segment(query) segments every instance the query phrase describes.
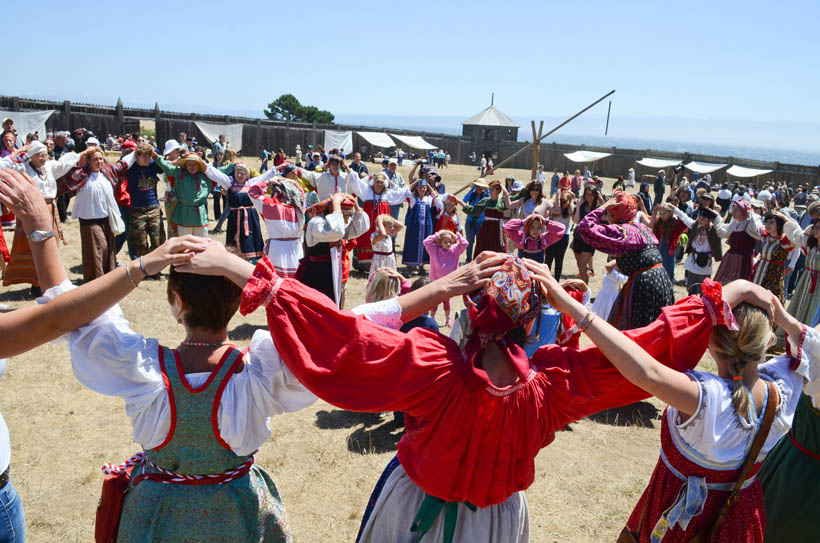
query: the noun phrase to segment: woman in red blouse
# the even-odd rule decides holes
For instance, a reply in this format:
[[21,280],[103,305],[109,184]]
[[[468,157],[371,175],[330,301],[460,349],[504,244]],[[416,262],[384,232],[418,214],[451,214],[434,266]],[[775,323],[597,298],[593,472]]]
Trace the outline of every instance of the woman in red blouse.
[[[299,282],[278,277],[266,258],[255,267],[230,255],[216,242],[179,271],[225,275],[244,288],[241,312],[245,314],[266,305],[269,329],[281,358],[301,382],[317,396],[342,409],[367,412],[404,411],[406,432],[398,445],[398,452],[379,482],[365,514],[360,541],[403,541],[429,534],[432,540],[450,542],[457,531],[459,541],[527,541],[529,536],[528,512],[524,492],[534,481],[534,458],[566,424],[607,408],[626,405],[648,397],[647,393],[626,381],[595,346],[578,351],[553,345],[543,346],[529,359],[521,347],[541,303],[542,287],[517,258],[489,253],[423,288],[393,300],[402,321],[408,321],[454,295],[464,294],[473,330],[462,352],[456,343],[443,335],[421,328],[404,334],[337,308],[333,303]],[[723,300],[692,296],[664,309],[660,318],[649,326],[623,333],[664,364],[681,372],[694,367],[707,347],[716,310],[723,307]],[[741,294],[728,285],[723,298],[738,302]],[[314,341],[317,321],[323,323],[320,341]]]

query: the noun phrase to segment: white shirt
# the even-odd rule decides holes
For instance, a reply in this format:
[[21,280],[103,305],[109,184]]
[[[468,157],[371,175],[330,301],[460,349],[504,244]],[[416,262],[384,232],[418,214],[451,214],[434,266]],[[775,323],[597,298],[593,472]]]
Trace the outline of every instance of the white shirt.
[[[694,252],[689,254],[684,264],[684,269],[689,272],[698,275],[706,275],[711,277],[712,273],[712,264],[714,258],[710,259],[708,265],[702,267],[697,265],[695,259],[695,251],[703,253],[712,251],[707,237],[700,241],[694,231],[689,231],[688,236],[693,236],[692,245]],[[696,219],[691,218],[678,208],[674,208],[674,215],[685,224],[689,229],[696,228],[697,224]],[[722,217],[718,216],[713,222],[716,229],[722,225]]]
[[[2,416],[0,413],[0,473],[4,472],[9,467],[11,454],[10,445],[10,441],[8,429]],[[5,370],[7,359],[0,359],[0,376],[1,378]]]
[[[119,307],[115,305],[98,318],[68,335],[72,367],[76,377],[83,385],[99,393],[124,398],[126,412],[132,423],[134,440],[145,449],[154,448],[166,439],[171,423],[171,408],[159,365],[158,354],[160,346],[156,339],[145,337],[131,330]],[[237,455],[248,455],[257,450],[270,436],[270,417],[285,412],[292,412],[312,404],[317,400],[292,374],[282,361],[269,333],[260,329],[253,335],[243,370],[228,381],[219,406],[217,418],[220,435]],[[396,299],[365,306],[358,311],[377,323],[387,325],[400,318],[401,309]],[[189,373],[184,376],[192,387],[201,387],[207,380],[211,373]],[[60,285],[48,290],[43,297],[47,301],[75,287],[66,281]]]
[[718,198],[724,200],[731,200],[733,195],[731,190],[726,189],[722,189],[718,191]]
[[306,180],[312,184],[315,188],[320,201],[325,200],[337,192],[344,192],[349,194],[353,192],[350,182],[353,179],[359,180],[359,174],[351,170],[346,174],[340,170],[337,176],[332,175],[329,170],[319,173],[303,170],[302,173]]
[[[750,443],[754,437],[758,419],[753,404],[747,415],[751,423],[736,413],[731,398],[734,384],[731,380],[722,378],[714,374],[696,371],[686,372],[699,386],[699,402],[696,411],[686,420],[682,420],[677,410],[671,407],[667,411],[668,421],[673,440],[682,452],[702,465],[715,469],[735,469],[743,463]],[[808,351],[801,365],[794,373],[789,368],[792,361],[789,356],[781,356],[759,366],[760,377],[772,382],[778,390],[780,399],[770,431],[763,446],[759,459],[763,459],[791,427],[794,415],[804,384],[804,378],[809,375],[811,364],[817,365],[817,360],[809,361],[812,356],[818,354],[817,342],[820,336],[815,332],[807,337],[803,347]]]
[[758,199],[764,202],[764,203],[769,201],[772,197],[773,196],[771,192],[765,189],[758,193]]
[[116,207],[116,202],[114,199],[113,188],[110,181],[100,172],[93,172],[89,174],[87,181],[78,189],[72,211],[72,216],[81,219],[99,219],[108,217],[110,202],[113,201]]
[[72,152],[67,152],[62,155],[59,160],[47,160],[43,166],[39,171],[34,169],[28,160],[23,163],[17,163],[12,160],[10,156],[0,159],[0,168],[10,168],[26,174],[34,180],[39,190],[45,199],[49,200],[55,198],[57,194],[57,185],[56,180],[69,172],[72,168],[76,166],[79,160],[79,154]]

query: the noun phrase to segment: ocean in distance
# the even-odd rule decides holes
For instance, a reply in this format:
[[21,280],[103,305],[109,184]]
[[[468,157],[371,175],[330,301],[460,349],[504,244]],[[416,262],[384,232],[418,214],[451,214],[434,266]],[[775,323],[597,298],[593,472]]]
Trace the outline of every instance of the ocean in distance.
[[[820,145],[815,145],[819,140],[820,128],[808,124],[747,121],[706,121],[695,119],[614,119],[610,127],[610,135],[603,136],[605,118],[592,116],[588,118],[582,117],[544,140],[547,143],[555,143],[675,152],[753,159],[762,161],[813,166],[820,166]],[[335,121],[341,124],[390,128],[456,135],[460,135],[462,118],[451,116],[415,116],[359,114],[337,114]],[[512,117],[520,126],[518,139],[523,143],[532,139],[529,121],[518,117]],[[556,117],[545,117],[544,132],[564,120]],[[652,135],[645,137],[635,137],[634,133]],[[670,134],[676,134],[680,139],[672,139]],[[752,142],[748,144],[730,143],[744,141]],[[715,141],[704,141],[710,137]],[[659,134],[663,137],[651,137]]]

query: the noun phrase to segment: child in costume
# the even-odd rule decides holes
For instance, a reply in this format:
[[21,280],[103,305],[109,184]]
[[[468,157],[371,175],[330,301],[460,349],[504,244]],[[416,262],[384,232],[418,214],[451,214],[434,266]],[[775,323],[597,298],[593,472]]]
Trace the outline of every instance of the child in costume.
[[[450,273],[458,267],[459,259],[466,249],[468,241],[459,233],[455,234],[448,230],[441,230],[424,239],[424,246],[430,256],[430,280],[433,281]],[[446,299],[443,304],[445,317],[445,326],[452,327],[450,316],[450,300]],[[435,318],[437,306],[432,309],[431,317]]]
[[539,215],[533,214],[523,219],[510,219],[504,226],[505,235],[518,249],[518,258],[527,258],[544,264],[546,248],[563,238],[565,231],[565,227],[562,223],[548,220]]
[[375,229],[371,234],[371,250],[372,254],[370,264],[370,276],[379,268],[389,268],[395,270],[397,267],[393,242],[393,238],[405,227],[400,222],[394,219],[389,215],[381,214],[376,219]]

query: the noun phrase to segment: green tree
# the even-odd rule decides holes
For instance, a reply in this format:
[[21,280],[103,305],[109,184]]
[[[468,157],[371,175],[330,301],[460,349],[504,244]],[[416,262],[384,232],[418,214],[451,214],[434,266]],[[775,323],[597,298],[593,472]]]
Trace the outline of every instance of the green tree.
[[268,119],[289,121],[314,122],[322,124],[333,124],[334,120],[334,115],[325,110],[320,110],[315,106],[303,106],[293,94],[283,94],[273,102],[268,104],[268,109],[264,110],[264,113]]

